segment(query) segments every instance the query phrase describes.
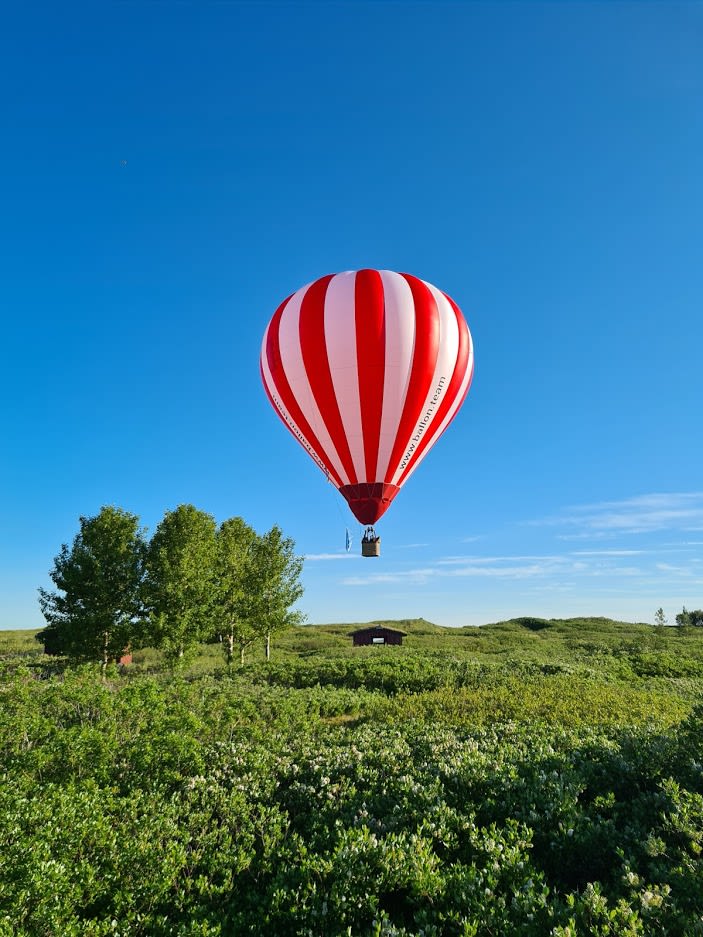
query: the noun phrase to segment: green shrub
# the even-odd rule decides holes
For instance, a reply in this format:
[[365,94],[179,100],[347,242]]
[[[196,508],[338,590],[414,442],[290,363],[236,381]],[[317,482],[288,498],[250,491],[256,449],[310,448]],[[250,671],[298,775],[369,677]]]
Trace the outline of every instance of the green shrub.
[[[437,648],[445,636],[431,629],[411,636],[426,645],[351,653],[347,646],[299,656],[288,650],[268,668],[261,660],[230,675],[197,666],[178,679],[164,673],[110,672],[105,682],[92,666],[52,675],[24,664],[9,669],[0,688],[0,937],[97,935],[209,937],[267,932],[278,935],[559,935],[592,934],[691,937],[700,933],[703,910],[703,709],[700,677],[693,665],[674,677],[672,661],[697,660],[686,635],[678,658],[665,643],[655,674],[645,673],[656,651],[633,643],[628,633],[591,619],[569,653],[550,652],[574,632],[563,621],[535,630],[516,621],[494,631],[495,656],[480,661],[460,650],[486,639],[455,635],[451,653]],[[605,649],[581,661],[580,640]]]

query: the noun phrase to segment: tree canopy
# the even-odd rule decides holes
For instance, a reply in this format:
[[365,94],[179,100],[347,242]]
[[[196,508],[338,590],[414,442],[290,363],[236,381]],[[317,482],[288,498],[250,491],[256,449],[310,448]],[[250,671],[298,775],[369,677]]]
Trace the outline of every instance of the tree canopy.
[[251,601],[250,615],[259,634],[264,637],[266,644],[266,657],[269,658],[271,636],[303,621],[304,617],[301,612],[293,610],[292,606],[304,594],[299,579],[303,566],[303,559],[294,554],[294,541],[284,536],[280,527],[274,525],[269,531],[254,542],[252,552],[252,561],[248,566],[248,576],[247,587]]
[[78,660],[97,660],[105,666],[111,659],[119,658],[128,646],[139,641],[143,631],[141,592],[146,544],[137,516],[115,507],[106,506],[94,517],[80,517],[80,529],[71,546],[63,544],[50,573],[57,590],[39,589],[41,610],[48,624],[39,637],[50,652],[63,654]]
[[145,593],[154,643],[163,649],[168,659],[173,662],[183,659],[190,650],[207,637],[211,629],[211,615],[213,603],[216,523],[212,516],[190,505],[181,505],[172,511],[167,511],[151,539],[147,553]]
[[682,612],[676,615],[676,621],[679,626],[703,627],[703,610],[700,609],[692,611],[688,611],[684,605]]
[[256,532],[240,517],[234,517],[223,522],[218,529],[216,539],[215,584],[215,617],[216,629],[222,638],[227,664],[233,663],[235,645],[239,648],[241,661],[245,650],[258,636],[251,614],[252,603],[248,590],[251,577],[249,567],[253,561],[252,550],[257,539]]
[[232,663],[235,646],[243,662],[245,649],[258,640],[265,641],[268,657],[272,635],[303,620],[303,615],[291,608],[304,592],[299,580],[304,560],[294,554],[294,543],[276,526],[261,536],[239,516],[227,519],[217,526],[213,516],[186,503],[166,512],[149,541],[136,516],[116,507],[105,507],[93,518],[80,517],[80,530],[70,548],[64,543],[50,574],[57,590],[40,589],[40,604],[48,625],[38,636],[49,653],[62,654],[76,661],[100,660],[104,666],[130,648],[153,646],[162,649],[168,662],[175,666],[184,661],[198,644],[216,634],[222,639],[227,663]]

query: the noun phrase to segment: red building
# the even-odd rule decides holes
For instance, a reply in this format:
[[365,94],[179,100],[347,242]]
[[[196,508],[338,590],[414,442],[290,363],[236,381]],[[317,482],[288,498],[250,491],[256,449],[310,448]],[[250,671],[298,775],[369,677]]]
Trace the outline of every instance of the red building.
[[365,628],[352,632],[353,646],[380,645],[402,645],[402,641],[407,632],[378,625]]

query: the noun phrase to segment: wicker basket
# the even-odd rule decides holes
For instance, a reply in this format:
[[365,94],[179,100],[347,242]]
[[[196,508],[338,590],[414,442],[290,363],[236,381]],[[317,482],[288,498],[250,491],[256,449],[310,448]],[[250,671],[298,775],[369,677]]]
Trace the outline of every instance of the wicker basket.
[[361,544],[362,548],[362,557],[376,557],[380,556],[380,536],[374,540],[362,540]]

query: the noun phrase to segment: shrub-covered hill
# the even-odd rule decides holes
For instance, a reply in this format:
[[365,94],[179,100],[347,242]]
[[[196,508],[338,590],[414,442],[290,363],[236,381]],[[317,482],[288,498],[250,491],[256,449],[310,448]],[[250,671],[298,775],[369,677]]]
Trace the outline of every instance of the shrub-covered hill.
[[[375,659],[434,659],[434,666],[468,660],[488,665],[547,667],[598,675],[602,678],[672,677],[681,679],[703,675],[703,628],[658,627],[647,624],[616,621],[606,618],[546,619],[523,617],[476,627],[443,627],[421,619],[377,620],[370,622],[307,625],[293,628],[278,639],[273,653],[273,661],[306,660],[312,662],[341,657],[359,660],[369,655]],[[35,631],[0,631],[0,662],[4,658],[6,666],[15,666],[21,657],[38,665],[45,659]],[[402,647],[353,648],[351,636],[353,630],[374,625],[383,625],[406,632]],[[221,646],[215,643],[203,646],[191,669],[192,674],[215,672],[225,667]],[[165,666],[159,652],[149,649],[136,649],[132,672],[157,672]],[[256,646],[248,652],[248,664],[263,661],[263,647]]]
[[26,630],[0,630],[0,655],[4,656],[26,654],[34,655],[42,650],[35,639],[40,629]]
[[349,635],[352,631],[363,628],[376,626],[387,627],[401,630],[409,634],[437,634],[453,630],[431,623],[423,618],[388,620],[376,619],[372,621],[347,624],[325,624],[302,626],[329,633]]
[[469,629],[441,628],[421,620],[386,623],[408,633],[402,647],[351,648],[352,624],[298,627],[280,638],[268,664],[259,648],[243,667],[227,671],[220,646],[206,644],[189,668],[172,674],[156,650],[137,650],[134,665],[101,678],[99,666],[74,669],[43,655],[32,633],[0,631],[0,937],[234,937],[267,933],[289,937],[454,937],[623,935],[703,935],[703,630],[630,625],[601,619],[541,620],[522,618]]
[[[477,627],[452,628],[439,626],[420,619],[300,627],[288,634],[281,645],[281,651],[313,656],[320,651],[328,655],[359,658],[366,654],[393,654],[395,659],[403,656],[440,654],[444,659],[471,659],[478,662],[561,667],[624,678],[657,675],[683,678],[703,674],[703,629],[670,627],[658,628],[648,624],[616,621],[606,618],[542,619],[524,617]],[[374,624],[383,624],[407,632],[402,648],[352,648],[351,631]]]

